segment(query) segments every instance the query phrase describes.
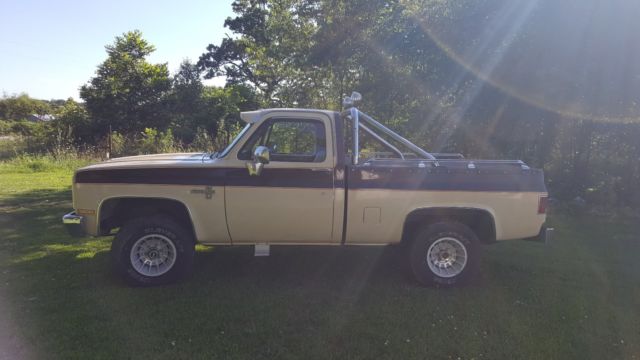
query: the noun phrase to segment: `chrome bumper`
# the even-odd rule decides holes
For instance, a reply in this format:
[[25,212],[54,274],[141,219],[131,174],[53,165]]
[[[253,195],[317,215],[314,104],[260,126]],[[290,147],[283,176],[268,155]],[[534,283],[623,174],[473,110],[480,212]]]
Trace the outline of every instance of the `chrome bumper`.
[[71,236],[76,237],[83,237],[87,235],[84,229],[84,216],[77,215],[75,211],[72,212],[67,214],[62,217],[62,221],[67,231]]

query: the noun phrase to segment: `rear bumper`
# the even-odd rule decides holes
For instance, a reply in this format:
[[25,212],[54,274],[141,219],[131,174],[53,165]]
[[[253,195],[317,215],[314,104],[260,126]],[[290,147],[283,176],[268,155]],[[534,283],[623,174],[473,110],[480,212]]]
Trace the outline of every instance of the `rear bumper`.
[[74,237],[83,237],[87,235],[84,225],[85,225],[85,221],[83,216],[77,214],[73,211],[63,216],[62,219],[63,224],[70,235]]
[[537,236],[525,239],[525,240],[538,242],[545,243],[545,244],[551,242],[553,237],[554,229],[555,228],[548,227],[544,225],[543,225],[540,230],[539,234]]

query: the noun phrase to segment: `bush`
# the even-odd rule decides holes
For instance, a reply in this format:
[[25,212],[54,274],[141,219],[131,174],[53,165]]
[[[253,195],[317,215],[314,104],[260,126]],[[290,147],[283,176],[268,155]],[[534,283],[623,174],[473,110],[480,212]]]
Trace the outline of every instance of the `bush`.
[[226,147],[237,134],[241,131],[243,127],[241,123],[237,122],[228,122],[221,119],[219,128],[215,138],[213,141],[213,145],[215,150],[220,151]]
[[45,123],[39,123],[31,122],[25,120],[21,121],[10,121],[10,125],[9,132],[12,134],[26,136],[32,136],[37,133],[43,131]]
[[182,150],[175,142],[171,129],[170,129],[165,132],[160,132],[156,129],[152,128],[146,128],[138,142],[138,152],[144,154],[164,153],[171,152],[177,152]]
[[111,143],[111,149],[110,157],[122,156],[126,154],[126,149],[127,139],[123,135],[116,131],[112,131],[110,139]]
[[27,147],[24,137],[13,135],[2,135],[6,137],[0,140],[0,159],[4,159],[11,158],[26,151]]
[[0,136],[7,136],[12,134],[11,130],[11,126],[12,122],[4,120],[0,120]]
[[197,128],[196,134],[192,143],[190,144],[189,149],[195,152],[213,152],[215,149],[215,145],[212,137],[208,134],[206,130],[202,128]]

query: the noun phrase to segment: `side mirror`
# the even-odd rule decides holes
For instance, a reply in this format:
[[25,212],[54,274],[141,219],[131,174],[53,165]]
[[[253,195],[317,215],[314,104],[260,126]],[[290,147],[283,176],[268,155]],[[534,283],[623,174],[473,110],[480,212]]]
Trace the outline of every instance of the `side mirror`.
[[264,146],[258,146],[255,150],[253,154],[253,161],[249,161],[245,164],[251,176],[260,176],[261,172],[264,165],[270,163],[270,151],[268,147]]
[[269,164],[270,160],[270,151],[268,147],[264,146],[258,146],[255,150],[253,155],[253,159],[255,163]]

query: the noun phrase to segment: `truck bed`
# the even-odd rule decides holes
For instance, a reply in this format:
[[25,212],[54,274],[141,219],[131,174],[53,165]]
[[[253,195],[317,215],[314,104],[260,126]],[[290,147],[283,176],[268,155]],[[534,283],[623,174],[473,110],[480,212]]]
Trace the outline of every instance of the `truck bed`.
[[542,170],[531,168],[519,160],[474,160],[462,159],[426,160],[410,159],[406,160],[393,159],[367,160],[360,165],[349,167],[348,187],[352,189],[363,188],[383,188],[417,190],[489,191],[546,192]]

